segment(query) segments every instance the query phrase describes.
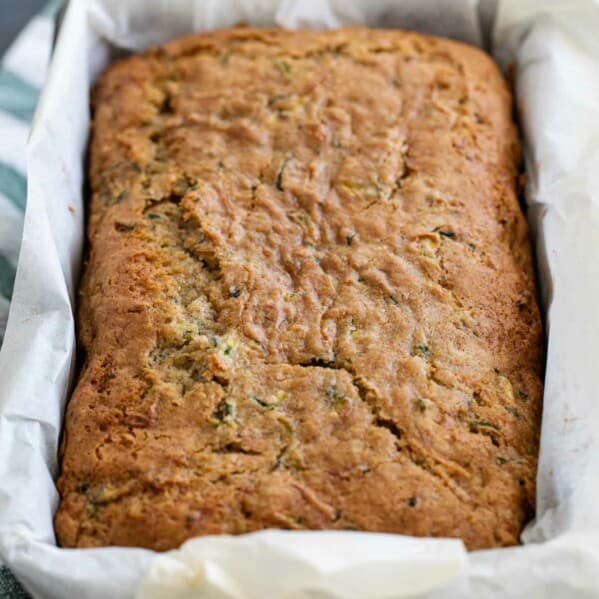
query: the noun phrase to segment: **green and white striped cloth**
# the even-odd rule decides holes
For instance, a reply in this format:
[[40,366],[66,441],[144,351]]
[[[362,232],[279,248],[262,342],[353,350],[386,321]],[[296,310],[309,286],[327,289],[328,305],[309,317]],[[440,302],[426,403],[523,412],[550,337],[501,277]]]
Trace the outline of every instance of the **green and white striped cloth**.
[[26,165],[25,148],[30,124],[41,88],[45,79],[54,35],[55,17],[62,0],[52,0],[41,13],[32,19],[12,45],[0,63],[0,346],[5,331],[20,246],[26,200]]
[[[52,0],[42,12],[31,20],[8,50],[0,63],[0,347],[4,335],[12,293],[20,247],[26,201],[26,143],[31,122],[40,92],[45,80],[54,36],[55,18],[63,0]],[[0,599],[25,599],[29,597],[6,567],[0,564]]]

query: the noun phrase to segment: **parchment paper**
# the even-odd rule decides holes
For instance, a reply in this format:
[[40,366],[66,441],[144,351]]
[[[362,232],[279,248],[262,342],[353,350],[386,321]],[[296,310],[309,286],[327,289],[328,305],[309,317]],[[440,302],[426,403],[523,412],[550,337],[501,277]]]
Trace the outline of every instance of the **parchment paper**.
[[[599,6],[591,0],[551,1],[499,0],[494,32],[481,31],[476,0],[319,1],[315,0],[72,0],[62,27],[48,81],[38,109],[28,149],[28,199],[23,242],[8,327],[0,358],[0,555],[35,597],[120,598],[224,598],[333,597],[346,599],[396,597],[459,598],[599,597],[599,397],[599,27]],[[535,234],[549,340],[536,520],[525,530],[522,547],[466,553],[460,540],[426,539],[365,533],[268,531],[237,537],[207,537],[191,540],[179,550],[162,554],[127,548],[68,550],[56,548],[51,518],[58,501],[55,485],[57,446],[74,358],[73,302],[83,238],[83,170],[89,123],[88,98],[90,83],[118,49],[138,49],[197,30],[234,25],[241,20],[256,25],[331,27],[349,23],[418,29],[478,44],[490,37],[499,63],[517,65],[516,92],[526,143],[528,216]],[[493,14],[492,2],[486,0],[483,13]]]

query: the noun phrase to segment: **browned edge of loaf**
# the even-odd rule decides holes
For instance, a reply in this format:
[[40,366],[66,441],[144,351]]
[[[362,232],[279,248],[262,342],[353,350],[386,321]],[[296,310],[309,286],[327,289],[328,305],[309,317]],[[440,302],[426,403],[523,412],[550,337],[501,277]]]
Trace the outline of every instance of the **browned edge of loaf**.
[[329,32],[242,29],[196,35],[112,64],[94,87],[90,177],[92,194],[88,228],[91,251],[79,295],[79,343],[86,357],[67,411],[58,488],[62,499],[55,518],[58,541],[65,547],[129,545],[165,550],[199,534],[248,532],[265,528],[361,530],[462,538],[470,549],[513,545],[533,512],[541,403],[542,332],[535,294],[528,229],[516,197],[520,149],[511,116],[511,95],[494,62],[480,50],[456,42],[400,31],[353,28]]

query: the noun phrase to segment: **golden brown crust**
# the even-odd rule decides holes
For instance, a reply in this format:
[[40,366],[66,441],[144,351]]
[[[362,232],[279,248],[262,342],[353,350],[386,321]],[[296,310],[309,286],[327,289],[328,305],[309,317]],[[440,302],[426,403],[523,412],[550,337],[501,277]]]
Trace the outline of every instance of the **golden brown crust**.
[[200,533],[244,533],[267,527],[364,530],[463,538],[469,549],[514,544],[533,509],[541,398],[541,326],[536,302],[527,227],[515,195],[519,151],[508,89],[494,63],[482,52],[458,43],[410,33],[355,28],[326,32],[239,29],[197,35],[115,64],[102,76],[95,90],[91,169],[90,257],[81,288],[79,332],[86,359],[67,412],[56,530],[62,546],[134,545],[164,550]]

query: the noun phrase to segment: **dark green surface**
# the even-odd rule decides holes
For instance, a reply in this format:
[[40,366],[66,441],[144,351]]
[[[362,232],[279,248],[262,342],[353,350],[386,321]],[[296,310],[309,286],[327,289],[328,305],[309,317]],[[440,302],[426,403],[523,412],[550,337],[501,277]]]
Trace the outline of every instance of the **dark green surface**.
[[0,599],[30,599],[30,595],[25,591],[23,589],[18,582],[6,567],[0,565]]
[[11,298],[13,289],[16,271],[15,267],[2,255],[0,253],[0,295]]

